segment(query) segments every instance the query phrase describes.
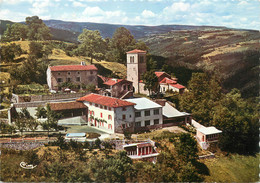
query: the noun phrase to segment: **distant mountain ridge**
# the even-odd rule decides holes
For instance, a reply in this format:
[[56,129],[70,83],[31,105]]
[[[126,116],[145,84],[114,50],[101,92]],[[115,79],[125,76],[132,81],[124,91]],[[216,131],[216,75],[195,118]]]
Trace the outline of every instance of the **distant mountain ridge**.
[[227,27],[207,26],[203,26],[181,25],[162,25],[154,26],[134,25],[130,25],[110,24],[102,23],[80,22],[75,22],[56,20],[44,20],[44,23],[49,27],[73,32],[77,33],[78,32],[82,32],[84,28],[91,30],[99,30],[101,34],[104,38],[107,37],[112,37],[116,29],[120,27],[124,27],[128,29],[134,36],[137,39],[152,35],[157,34],[165,33],[174,30],[183,30],[214,29],[224,29]]

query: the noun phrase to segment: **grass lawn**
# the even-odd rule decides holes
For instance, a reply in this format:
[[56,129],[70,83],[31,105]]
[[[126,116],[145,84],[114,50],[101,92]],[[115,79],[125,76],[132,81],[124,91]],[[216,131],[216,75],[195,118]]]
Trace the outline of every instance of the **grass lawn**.
[[232,155],[228,157],[221,157],[209,160],[203,160],[210,172],[210,176],[206,176],[205,178],[205,182],[257,182],[259,179],[259,160],[260,156],[259,154],[254,157],[254,156]]

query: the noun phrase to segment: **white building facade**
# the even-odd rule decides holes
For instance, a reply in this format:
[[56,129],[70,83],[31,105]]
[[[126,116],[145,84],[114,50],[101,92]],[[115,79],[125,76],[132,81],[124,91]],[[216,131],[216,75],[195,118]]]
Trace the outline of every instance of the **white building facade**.
[[88,108],[89,113],[88,116],[88,125],[89,125],[103,131],[110,133],[122,133],[124,129],[125,128],[129,127],[134,124],[135,118],[135,116],[134,103],[129,102],[115,98],[94,94],[90,94],[85,96],[78,99],[77,101],[83,102]]
[[155,125],[163,124],[162,107],[162,106],[146,98],[135,98],[131,99],[126,99],[126,101],[131,102],[137,104],[134,106],[135,112],[135,127],[143,127]]

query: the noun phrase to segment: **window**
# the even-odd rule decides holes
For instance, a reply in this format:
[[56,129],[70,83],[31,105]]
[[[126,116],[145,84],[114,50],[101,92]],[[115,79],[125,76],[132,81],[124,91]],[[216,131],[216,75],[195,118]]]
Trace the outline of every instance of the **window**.
[[111,107],[109,107],[109,111],[111,111]]
[[144,61],[144,56],[139,56],[140,63],[143,63]]
[[126,90],[126,85],[125,86],[124,84],[123,89]]
[[126,115],[124,115],[126,114],[122,115],[122,119],[125,120],[126,119]]
[[155,119],[154,121],[154,125],[159,124],[159,119]]
[[76,81],[80,81],[80,77],[78,77],[77,76]]
[[134,56],[130,56],[130,63],[134,63]]
[[112,116],[110,115],[108,115],[108,119],[111,120],[112,120]]
[[124,107],[123,106],[122,111],[126,111],[126,107]]
[[130,85],[128,85],[128,91],[130,91]]
[[103,109],[103,107],[104,106],[100,105],[100,108]]
[[72,73],[69,72],[66,74],[70,75]]
[[141,117],[141,112],[135,112],[135,117]]
[[141,127],[141,122],[136,122],[135,125],[137,127]]
[[58,75],[60,75],[60,72],[58,72]]
[[125,124],[122,124],[122,128],[126,128]]
[[103,106],[105,107],[103,108],[107,110],[107,106]]
[[90,101],[89,105],[92,106],[92,103]]
[[101,112],[100,115],[101,119],[103,115]]
[[77,74],[80,74],[80,72],[77,72]]
[[150,116],[150,110],[146,110],[148,111],[145,111],[145,116]]
[[159,109],[155,109],[154,111],[154,115],[159,115]]
[[62,82],[62,78],[58,78],[58,82]]
[[98,104],[95,104],[95,107],[98,107]]
[[67,78],[67,82],[70,82],[71,80],[71,78]]
[[145,126],[151,125],[150,124],[150,120],[146,120],[145,122]]
[[93,71],[90,71],[90,74],[93,74]]

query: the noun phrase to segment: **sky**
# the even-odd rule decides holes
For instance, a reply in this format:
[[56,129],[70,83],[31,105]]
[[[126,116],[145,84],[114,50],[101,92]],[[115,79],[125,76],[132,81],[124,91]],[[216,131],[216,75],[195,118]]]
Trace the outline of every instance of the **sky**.
[[192,25],[200,25],[223,26],[234,28],[239,28],[260,30],[260,0],[0,0],[0,19],[18,22],[25,21],[26,17],[35,15],[44,20],[54,19],[59,20],[79,22],[85,22],[108,23],[115,24],[138,25],[158,25],[169,24]]

